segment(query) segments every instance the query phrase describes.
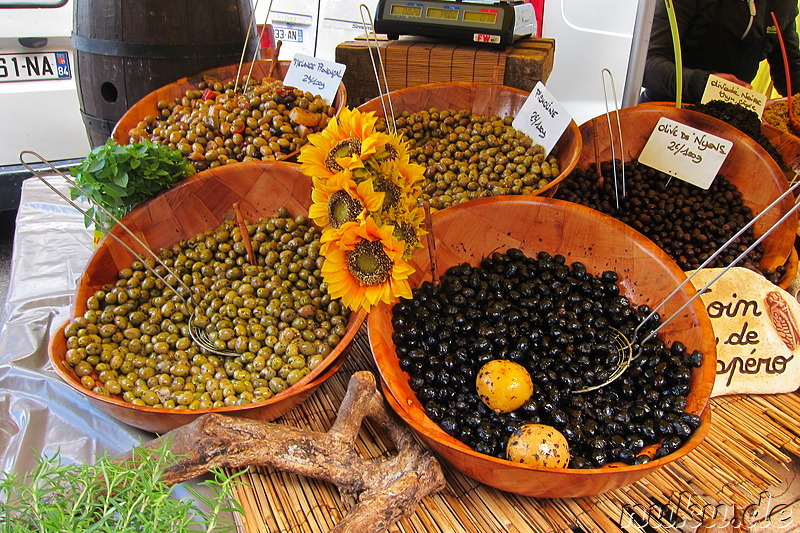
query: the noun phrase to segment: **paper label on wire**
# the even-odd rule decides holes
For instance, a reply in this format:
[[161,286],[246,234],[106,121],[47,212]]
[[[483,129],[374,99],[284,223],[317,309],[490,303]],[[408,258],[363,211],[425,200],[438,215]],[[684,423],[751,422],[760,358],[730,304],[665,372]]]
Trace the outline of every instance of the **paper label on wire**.
[[761,93],[716,76],[712,74],[709,77],[703,94],[701,100],[701,104],[705,104],[713,100],[720,100],[729,103],[738,105],[756,113],[760,119],[763,112],[767,101],[767,97]]
[[297,53],[293,58],[284,78],[284,84],[321,96],[329,106],[333,101],[344,74],[346,65]]
[[733,142],[675,121],[665,117],[661,117],[639,156],[639,162],[704,189],[708,189],[733,146]]
[[535,143],[543,146],[546,156],[551,151],[571,122],[572,118],[561,104],[555,98],[540,81],[536,85],[512,122],[513,127],[531,137]]

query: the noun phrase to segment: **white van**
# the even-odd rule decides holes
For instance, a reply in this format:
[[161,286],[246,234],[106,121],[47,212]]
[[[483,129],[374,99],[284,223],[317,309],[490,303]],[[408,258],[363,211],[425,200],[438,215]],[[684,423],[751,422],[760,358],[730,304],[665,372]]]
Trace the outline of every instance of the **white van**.
[[81,119],[70,36],[72,29],[72,0],[0,0],[0,111],[4,124],[0,134],[0,210],[15,208],[19,195],[19,181],[24,173],[19,158],[21,150],[33,150],[49,161],[75,160],[85,156],[90,148],[85,128]]

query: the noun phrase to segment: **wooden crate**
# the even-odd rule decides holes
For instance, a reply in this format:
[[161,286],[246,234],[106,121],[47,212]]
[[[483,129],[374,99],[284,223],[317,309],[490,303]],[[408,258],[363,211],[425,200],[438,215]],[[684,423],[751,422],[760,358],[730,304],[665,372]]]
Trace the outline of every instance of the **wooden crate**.
[[[380,39],[377,44],[386,70],[389,89],[395,90],[427,83],[454,81],[481,82],[492,82],[497,70],[499,83],[530,92],[538,81],[546,82],[553,68],[555,41],[551,39],[528,38],[519,40],[512,45],[504,48],[415,37],[403,37],[398,40]],[[347,66],[343,80],[348,93],[347,106],[355,107],[378,95],[378,89],[366,39],[342,42],[337,46],[335,60]]]

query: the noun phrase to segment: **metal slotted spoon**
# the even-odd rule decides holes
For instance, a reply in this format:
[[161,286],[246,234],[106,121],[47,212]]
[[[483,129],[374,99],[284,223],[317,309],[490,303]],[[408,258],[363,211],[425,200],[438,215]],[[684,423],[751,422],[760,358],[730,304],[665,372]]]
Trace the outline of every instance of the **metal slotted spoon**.
[[750,228],[765,214],[781,202],[800,185],[800,181],[796,181],[793,185],[770,204],[713,253],[649,313],[636,327],[630,340],[620,331],[611,328],[613,343],[617,346],[618,363],[611,375],[604,382],[573,392],[582,393],[599,389],[608,385],[617,379],[627,370],[631,363],[640,357],[645,343],[656,336],[659,331],[704,293],[707,289],[730,269],[737,264],[777,227],[780,225],[800,208],[800,203],[796,202],[792,208],[725,267],[712,279],[701,288],[672,314],[651,331],[640,342],[638,338],[643,326],[657,315],[658,311],[680,291],[686,284],[746,231]]
[[[193,292],[182,280],[179,274],[171,268],[131,230],[71,178],[55,167],[51,163],[35,152],[31,151],[22,151],[20,155],[20,161],[26,168],[49,188],[78,211],[97,225],[135,257],[155,276],[178,296],[189,311],[188,327],[190,338],[202,349],[218,355],[235,357],[240,355],[237,351],[226,348],[221,348],[210,339],[205,328],[197,324],[197,314],[198,308],[193,298]],[[60,176],[71,186],[78,190],[129,234],[155,261],[160,266],[164,268],[175,281],[171,283],[155,269],[148,261],[112,232],[110,227],[92,215],[55,187],[38,171],[31,167],[29,163],[23,159],[26,154],[34,156]]]

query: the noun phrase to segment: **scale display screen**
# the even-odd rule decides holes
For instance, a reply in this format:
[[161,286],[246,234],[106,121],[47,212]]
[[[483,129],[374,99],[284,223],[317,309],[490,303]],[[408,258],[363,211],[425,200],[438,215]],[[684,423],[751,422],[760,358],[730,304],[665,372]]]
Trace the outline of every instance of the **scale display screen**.
[[459,14],[459,10],[455,9],[432,8],[428,8],[426,12],[427,17],[440,19],[447,20],[458,20]]
[[397,39],[401,35],[417,35],[440,39],[463,40],[479,43],[502,45],[510,44],[518,38],[533,34],[535,30],[535,16],[532,4],[519,0],[378,0],[374,27],[376,32],[386,34],[390,40]]
[[393,15],[413,17],[420,17],[422,14],[422,6],[415,6],[396,4],[392,4],[390,7],[390,13]]
[[463,18],[465,21],[482,23],[491,24],[495,24],[497,20],[497,11],[490,12],[486,11],[464,11]]

